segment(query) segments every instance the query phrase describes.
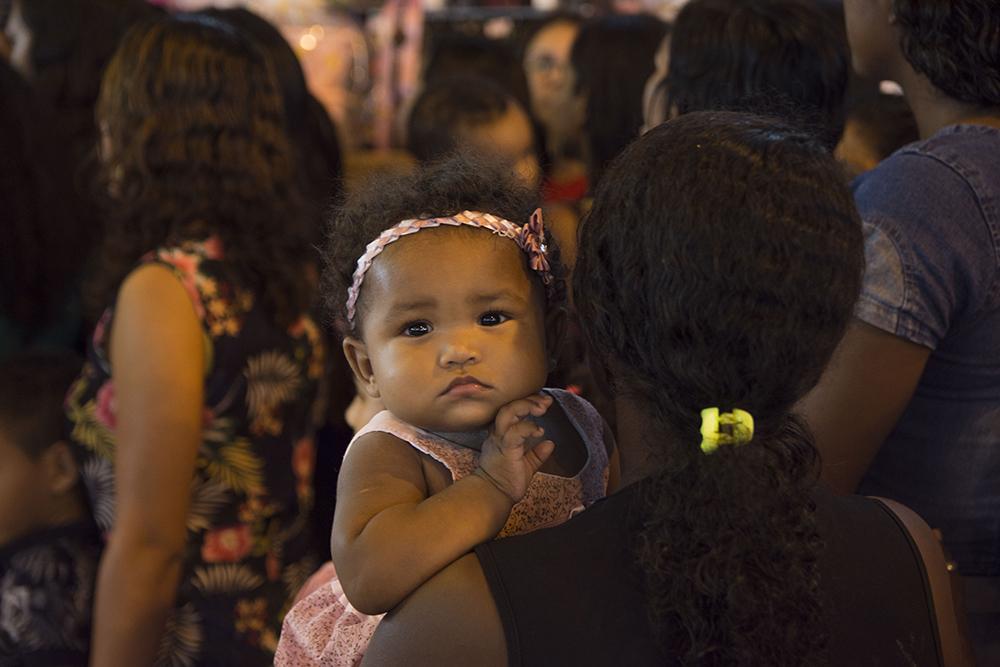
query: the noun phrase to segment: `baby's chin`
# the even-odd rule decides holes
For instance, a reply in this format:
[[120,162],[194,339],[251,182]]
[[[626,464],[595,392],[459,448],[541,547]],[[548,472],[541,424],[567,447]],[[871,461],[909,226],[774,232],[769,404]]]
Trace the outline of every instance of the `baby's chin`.
[[502,406],[507,404],[507,402],[498,405],[492,402],[467,401],[457,405],[451,405],[434,415],[429,419],[422,419],[421,423],[409,422],[428,431],[448,433],[469,433],[486,432],[493,427],[497,414]]
[[534,395],[542,391],[543,385],[536,387],[532,386],[523,386],[494,391],[485,396],[454,400],[450,399],[438,400],[424,406],[424,410],[432,406],[437,409],[429,410],[430,414],[414,414],[415,410],[405,411],[392,409],[396,407],[408,407],[388,405],[384,406],[397,418],[423,430],[440,433],[473,433],[491,430],[500,409],[514,401]]
[[424,430],[439,433],[486,433],[493,425],[496,415],[496,410],[491,415],[485,418],[477,416],[470,416],[466,418],[445,418],[430,420],[422,420],[423,423],[410,423]]

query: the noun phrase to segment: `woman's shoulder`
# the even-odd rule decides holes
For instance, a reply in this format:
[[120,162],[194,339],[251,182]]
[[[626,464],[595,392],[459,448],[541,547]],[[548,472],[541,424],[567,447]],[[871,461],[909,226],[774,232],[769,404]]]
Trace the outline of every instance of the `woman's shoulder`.
[[962,630],[961,612],[956,593],[957,575],[947,559],[941,543],[940,534],[935,531],[915,512],[906,506],[890,499],[872,498],[892,514],[898,525],[908,536],[926,572],[929,600],[933,608],[940,641],[943,660],[945,665],[956,665],[971,664],[969,649]]
[[[908,202],[925,206],[927,202],[938,203],[946,201],[946,208],[959,207],[954,215],[966,215],[968,206],[979,208],[978,200],[999,190],[1000,162],[996,157],[1000,144],[1000,128],[975,125],[955,125],[944,128],[933,136],[906,145],[884,160],[872,170],[859,176],[855,181],[853,187],[863,218],[873,206],[878,209],[888,206],[906,206]],[[940,215],[940,210],[935,206],[935,214]]]
[[557,404],[583,436],[587,439],[593,438],[598,442],[602,441],[604,430],[604,420],[591,403],[578,394],[568,390],[556,388],[545,388],[542,392],[552,396]]
[[150,266],[163,266],[171,272],[186,292],[197,316],[212,339],[226,336],[234,337],[242,331],[245,317],[253,308],[257,300],[253,292],[240,286],[233,278],[222,243],[218,237],[210,236],[203,239],[181,241],[158,247],[142,257],[135,268],[133,274]]
[[[831,640],[829,645],[856,655],[858,638],[865,638],[866,645],[860,649],[873,655],[900,650],[926,656],[926,664],[966,664],[958,658],[963,652],[949,576],[940,544],[922,519],[906,507],[892,501],[853,495],[841,497],[819,487],[814,493],[819,534],[825,546],[820,562],[821,581],[829,603]],[[909,636],[918,644],[895,647],[890,637]]]
[[563,389],[553,388],[545,388],[544,392],[550,394],[561,409],[566,418],[580,436],[596,465],[602,469],[606,468],[610,457],[615,448],[614,438],[608,425],[603,417],[591,403],[578,394]]
[[213,262],[224,262],[226,257],[221,240],[214,235],[203,239],[190,239],[177,241],[160,246],[143,255],[138,262],[138,267],[150,263],[157,263],[169,267],[181,276],[192,277],[204,271]]

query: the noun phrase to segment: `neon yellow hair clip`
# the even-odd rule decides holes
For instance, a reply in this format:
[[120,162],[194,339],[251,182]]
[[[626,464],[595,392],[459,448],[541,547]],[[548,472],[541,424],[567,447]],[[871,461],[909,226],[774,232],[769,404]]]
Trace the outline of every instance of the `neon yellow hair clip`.
[[731,412],[720,413],[718,407],[712,407],[701,410],[702,425],[700,431],[702,436],[701,449],[706,454],[710,454],[717,450],[720,445],[729,445],[738,446],[751,441],[754,433],[754,421],[751,414],[743,410],[735,409]]

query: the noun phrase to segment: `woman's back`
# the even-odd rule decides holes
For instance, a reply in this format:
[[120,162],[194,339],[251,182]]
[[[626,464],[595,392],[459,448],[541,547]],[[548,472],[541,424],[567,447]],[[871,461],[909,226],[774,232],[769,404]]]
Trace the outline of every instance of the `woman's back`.
[[[504,626],[510,664],[544,664],[557,655],[561,664],[588,665],[615,664],[670,664],[685,652],[684,646],[659,646],[647,616],[642,574],[635,561],[633,536],[641,519],[641,502],[636,502],[642,486],[642,481],[613,495],[562,526],[479,546],[476,552],[495,599]],[[814,494],[819,535],[824,544],[819,557],[819,587],[828,635],[828,662],[832,665],[942,665],[930,588],[919,552],[893,512],[879,501],[857,497],[836,497],[820,489]],[[717,664],[706,654],[703,664]],[[612,576],[598,576],[594,573],[616,573]],[[761,607],[759,614],[772,613]],[[665,637],[678,634],[668,630]]]
[[[320,380],[324,369],[324,352],[316,324],[305,314],[287,327],[277,325],[257,294],[243,289],[232,278],[232,268],[219,241],[214,237],[202,242],[189,242],[152,252],[141,261],[169,267],[188,292],[205,337],[207,371],[204,388],[204,427],[191,490],[182,578],[163,650],[173,659],[193,659],[195,664],[269,664],[286,604],[317,564],[309,548],[308,513],[312,503],[313,436]],[[93,337],[84,371],[67,396],[67,413],[85,485],[100,528],[106,533],[114,531],[115,499],[116,398],[108,349],[114,308],[107,309]],[[233,620],[229,625],[214,622],[221,605]]]

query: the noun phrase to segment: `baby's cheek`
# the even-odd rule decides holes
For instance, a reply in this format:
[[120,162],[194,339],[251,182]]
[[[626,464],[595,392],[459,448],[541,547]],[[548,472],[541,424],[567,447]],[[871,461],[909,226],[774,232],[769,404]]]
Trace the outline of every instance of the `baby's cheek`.
[[518,347],[519,370],[529,394],[542,387],[548,374],[548,358],[543,335],[532,335],[524,340]]

